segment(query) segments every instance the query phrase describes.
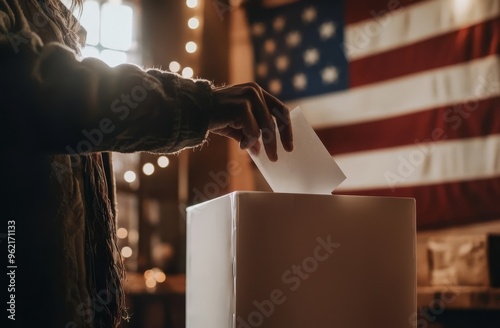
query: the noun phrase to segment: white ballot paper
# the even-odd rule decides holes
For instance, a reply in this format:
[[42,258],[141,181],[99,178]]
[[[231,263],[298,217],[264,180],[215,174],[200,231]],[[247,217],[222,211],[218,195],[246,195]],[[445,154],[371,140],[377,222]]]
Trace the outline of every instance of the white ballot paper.
[[[293,133],[294,147],[292,152],[285,151],[278,137],[277,147],[278,149],[278,162],[271,162],[267,157],[263,145],[257,155],[249,151],[250,156],[274,192],[296,193],[309,194],[330,194],[346,178],[342,171],[322,143],[319,138],[302,113],[298,106],[290,112]],[[262,139],[259,140],[262,146]]]

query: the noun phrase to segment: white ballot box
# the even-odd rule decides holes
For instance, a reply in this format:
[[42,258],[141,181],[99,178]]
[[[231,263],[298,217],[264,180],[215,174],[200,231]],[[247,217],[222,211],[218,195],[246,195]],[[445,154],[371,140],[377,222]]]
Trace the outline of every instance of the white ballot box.
[[254,192],[235,192],[219,198],[188,208],[187,225],[187,328],[372,328],[401,328],[414,326],[416,316],[415,199],[397,198]]

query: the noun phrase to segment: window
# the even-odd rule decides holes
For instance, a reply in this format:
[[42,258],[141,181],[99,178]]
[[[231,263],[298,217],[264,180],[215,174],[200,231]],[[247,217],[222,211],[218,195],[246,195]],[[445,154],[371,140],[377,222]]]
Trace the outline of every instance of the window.
[[[83,57],[94,57],[99,58],[111,66],[115,66],[127,62],[141,65],[141,58],[138,48],[138,18],[137,11],[134,4],[120,1],[86,0],[83,5],[83,10],[80,19],[81,25],[86,29],[87,33],[86,45],[82,50]],[[69,0],[64,0],[66,5]]]

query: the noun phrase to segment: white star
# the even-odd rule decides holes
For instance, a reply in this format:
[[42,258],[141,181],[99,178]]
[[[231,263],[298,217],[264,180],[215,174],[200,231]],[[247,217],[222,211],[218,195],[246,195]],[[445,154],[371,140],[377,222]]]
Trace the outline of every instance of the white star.
[[304,90],[307,86],[307,78],[305,74],[301,73],[294,75],[293,82],[294,88],[297,90]]
[[337,68],[333,66],[329,66],[325,68],[321,72],[323,83],[327,84],[331,84],[337,81],[338,79],[339,73]]
[[325,22],[320,26],[319,31],[321,39],[325,40],[330,38],[333,37],[336,31],[336,27],[334,23],[332,22]]
[[276,60],[276,66],[279,71],[284,71],[288,68],[289,64],[289,60],[288,59],[285,55],[280,55]]
[[302,15],[302,19],[307,23],[309,23],[315,20],[317,15],[317,12],[315,8],[313,7],[307,7],[309,8],[305,9]]
[[267,65],[263,63],[259,63],[257,66],[257,72],[258,76],[262,78],[266,76],[268,71]]
[[272,39],[267,39],[264,44],[264,48],[267,53],[272,53],[274,52],[276,48],[276,44],[275,43]]
[[281,92],[282,88],[281,82],[279,80],[275,79],[269,82],[269,90],[274,94],[278,94]]
[[261,36],[263,35],[265,31],[265,27],[264,23],[254,23],[252,27],[252,31],[255,36]]
[[286,43],[291,47],[295,47],[297,46],[301,43],[302,39],[301,33],[297,31],[293,31],[293,32],[288,33],[286,37]]
[[306,50],[304,54],[304,60],[308,66],[311,66],[315,64],[319,61],[320,54],[318,50],[316,48],[312,48],[307,50]]
[[284,18],[281,15],[274,20],[273,25],[274,30],[279,32],[279,31],[283,30],[284,27],[286,22]]

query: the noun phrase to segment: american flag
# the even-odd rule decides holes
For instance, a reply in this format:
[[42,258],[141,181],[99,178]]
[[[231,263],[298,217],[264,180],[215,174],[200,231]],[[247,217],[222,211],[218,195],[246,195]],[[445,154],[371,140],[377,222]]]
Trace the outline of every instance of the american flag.
[[436,227],[454,224],[500,219],[500,0],[349,0],[344,1],[301,1],[268,9],[249,6],[247,10],[255,64],[255,80],[278,97],[288,101],[290,107],[299,106],[348,178],[335,193],[348,194],[415,197],[417,201],[417,223],[420,228]]

